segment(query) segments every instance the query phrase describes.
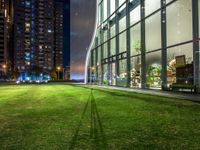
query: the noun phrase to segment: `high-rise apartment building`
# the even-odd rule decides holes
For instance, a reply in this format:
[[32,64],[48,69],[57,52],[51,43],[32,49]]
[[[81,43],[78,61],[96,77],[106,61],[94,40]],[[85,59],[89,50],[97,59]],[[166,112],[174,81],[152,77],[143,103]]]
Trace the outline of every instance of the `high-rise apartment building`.
[[27,71],[31,70],[35,67],[39,68],[44,73],[49,73],[53,70],[55,66],[63,67],[63,7],[63,1],[45,0],[14,0],[14,36],[15,42],[14,40],[15,62],[15,67],[18,68],[21,73],[26,75]]
[[63,0],[56,0],[55,3],[55,12],[54,10],[55,14],[55,27],[54,25],[55,29],[54,28],[55,34],[54,33],[55,38],[55,54],[54,52],[55,58],[54,56],[55,63],[55,67],[59,66],[61,67],[65,67],[67,66],[63,66],[63,51],[64,47],[63,43],[64,33],[64,19],[63,21],[64,17],[64,4]]
[[[3,5],[4,7],[4,2],[3,4],[1,0],[0,18],[0,63],[4,63],[5,61],[5,50],[6,46],[5,35],[5,11]],[[3,10],[2,8],[3,6]]]
[[35,59],[33,54],[35,51],[34,42],[35,44],[35,34],[34,23],[35,25],[34,18],[35,18],[34,15],[35,15],[34,8],[35,7],[34,0],[15,0],[14,3],[14,67],[19,69],[20,72],[24,72],[29,69],[30,69],[31,66],[34,65]]
[[36,0],[36,15],[35,19],[36,27],[35,25],[36,41],[36,52],[35,56],[36,60],[36,64],[35,65],[41,68],[44,72],[48,72],[52,70],[54,65],[54,0]]
[[11,33],[12,35],[12,1],[10,0],[0,0],[0,64],[11,64],[11,56],[10,56],[12,52]]

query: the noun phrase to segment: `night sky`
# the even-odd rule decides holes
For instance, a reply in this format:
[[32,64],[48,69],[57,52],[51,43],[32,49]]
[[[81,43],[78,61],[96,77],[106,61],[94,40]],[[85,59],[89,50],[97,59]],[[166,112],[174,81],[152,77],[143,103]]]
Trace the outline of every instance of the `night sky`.
[[96,0],[70,0],[70,19],[70,41],[71,61],[71,79],[83,79],[84,77],[84,72],[85,62],[87,51],[91,41],[94,30],[95,19],[96,5]]

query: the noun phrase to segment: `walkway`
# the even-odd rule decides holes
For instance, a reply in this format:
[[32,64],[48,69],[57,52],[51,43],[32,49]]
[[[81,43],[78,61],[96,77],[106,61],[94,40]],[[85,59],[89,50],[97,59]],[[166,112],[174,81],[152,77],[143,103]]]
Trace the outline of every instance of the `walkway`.
[[109,89],[119,90],[131,92],[141,93],[144,94],[155,95],[167,97],[176,98],[188,100],[196,102],[199,102],[200,104],[200,94],[188,93],[184,92],[186,93],[177,92],[165,91],[158,90],[144,89],[128,88],[123,87],[107,86],[90,85],[88,86],[95,87]]

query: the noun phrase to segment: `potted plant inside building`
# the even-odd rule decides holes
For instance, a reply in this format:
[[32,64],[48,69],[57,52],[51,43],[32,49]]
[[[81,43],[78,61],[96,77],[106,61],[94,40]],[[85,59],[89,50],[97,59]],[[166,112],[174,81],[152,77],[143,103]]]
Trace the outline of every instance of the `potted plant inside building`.
[[160,80],[161,72],[161,66],[158,64],[154,64],[150,65],[147,69],[147,79],[146,77],[147,86],[146,84],[147,88],[152,87],[159,87],[161,84],[161,78]]

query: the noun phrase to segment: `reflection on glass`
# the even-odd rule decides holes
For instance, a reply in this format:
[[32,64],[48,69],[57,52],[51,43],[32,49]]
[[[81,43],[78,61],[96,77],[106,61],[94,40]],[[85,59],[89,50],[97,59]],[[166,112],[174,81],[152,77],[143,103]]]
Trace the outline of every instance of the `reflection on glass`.
[[103,51],[104,51],[103,55],[105,59],[106,58],[108,57],[108,43],[105,43],[104,46]]
[[113,24],[110,28],[110,35],[111,37],[115,36],[116,32],[116,26],[114,25]]
[[124,32],[120,34],[119,37],[119,53],[126,51],[127,44],[126,43],[126,32]]
[[107,40],[108,35],[107,32],[108,34],[107,30],[104,30],[104,42],[108,41]]
[[116,38],[112,39],[110,41],[110,52],[111,56],[116,54]]
[[160,0],[145,0],[145,16],[147,16],[160,8],[160,4],[161,4]]
[[145,39],[146,37],[146,50],[147,52],[153,50],[161,48],[161,25],[160,12],[152,16],[147,19],[146,20],[145,33],[146,31]]
[[115,0],[110,0],[110,14],[114,13],[115,9]]
[[126,17],[122,17],[124,18],[120,19],[119,24],[119,32],[121,32],[126,29]]
[[97,48],[98,52],[98,60],[97,65],[100,65],[101,63],[101,46],[100,46]]
[[132,25],[139,21],[140,21],[141,18],[140,5],[138,6],[131,11],[130,14],[130,25]]
[[192,1],[190,0],[179,0],[168,6],[166,11],[167,13],[167,44],[168,46],[183,42],[187,41],[192,40]]
[[130,29],[130,36],[131,48],[130,46],[131,52],[131,56],[139,54],[141,54],[141,28],[140,24],[138,24]]
[[104,12],[104,20],[108,19],[107,18],[107,0],[104,0],[104,10],[103,8]]

